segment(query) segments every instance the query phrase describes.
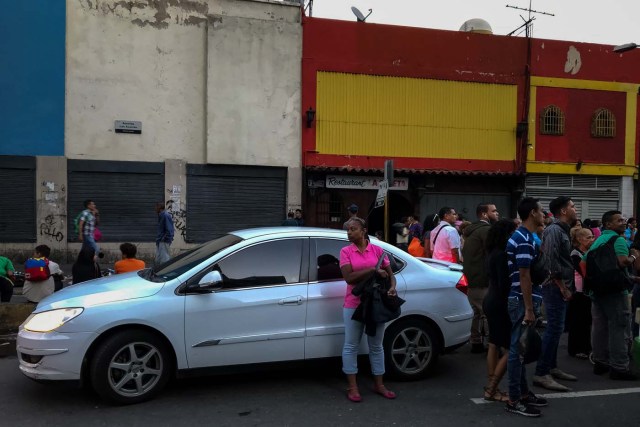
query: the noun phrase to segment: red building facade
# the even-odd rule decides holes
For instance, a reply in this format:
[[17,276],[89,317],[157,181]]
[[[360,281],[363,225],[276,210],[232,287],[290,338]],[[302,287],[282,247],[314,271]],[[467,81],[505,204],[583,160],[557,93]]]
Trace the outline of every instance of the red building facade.
[[[626,177],[631,197],[637,154],[637,101],[640,55],[616,55],[606,46],[383,25],[308,18],[303,19],[302,101],[303,117],[302,154],[305,177],[303,200],[309,224],[339,228],[347,215],[346,207],[355,202],[377,230],[381,225],[381,211],[373,208],[376,191],[358,186],[363,179],[381,177],[385,159],[392,159],[399,185],[390,195],[391,220],[414,213],[423,217],[449,204],[473,220],[476,203],[494,200],[505,215],[515,215],[514,206],[524,193],[548,199],[555,190],[586,197],[591,195],[573,192],[573,180],[557,190],[549,184],[548,176],[604,176],[610,199],[612,182],[618,182],[618,200]],[[590,134],[595,113],[604,109],[616,120],[612,136],[602,137]],[[548,116],[542,130],[540,118],[547,107],[563,115],[562,132],[545,132],[551,123]],[[587,212],[596,212],[595,204],[586,202]],[[335,187],[334,182],[348,183]]]

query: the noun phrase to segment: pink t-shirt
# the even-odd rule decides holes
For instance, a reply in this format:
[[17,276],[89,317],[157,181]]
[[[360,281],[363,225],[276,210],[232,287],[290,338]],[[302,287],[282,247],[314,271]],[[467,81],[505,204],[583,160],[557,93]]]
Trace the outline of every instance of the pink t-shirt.
[[[341,249],[340,256],[340,267],[347,265],[351,265],[353,272],[375,267],[383,251],[381,247],[369,243],[363,252],[360,252],[355,243]],[[360,303],[360,297],[354,296],[352,293],[355,284],[347,284],[345,299],[343,308],[357,308]],[[386,268],[390,263],[386,254],[380,268]]]

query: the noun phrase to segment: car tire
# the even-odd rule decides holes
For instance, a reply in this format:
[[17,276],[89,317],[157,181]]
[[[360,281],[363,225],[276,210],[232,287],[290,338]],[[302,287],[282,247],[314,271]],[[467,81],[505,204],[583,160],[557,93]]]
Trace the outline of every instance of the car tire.
[[432,371],[436,364],[441,350],[439,337],[434,327],[424,320],[418,319],[405,319],[396,322],[389,326],[385,332],[384,342],[385,362],[388,375],[396,379],[407,381],[422,379]]
[[156,335],[143,330],[131,330],[119,332],[108,338],[100,344],[93,355],[90,367],[90,376],[93,389],[103,398],[111,403],[122,404],[132,404],[142,402],[153,398],[163,389],[169,379],[173,363],[167,346],[163,340]]

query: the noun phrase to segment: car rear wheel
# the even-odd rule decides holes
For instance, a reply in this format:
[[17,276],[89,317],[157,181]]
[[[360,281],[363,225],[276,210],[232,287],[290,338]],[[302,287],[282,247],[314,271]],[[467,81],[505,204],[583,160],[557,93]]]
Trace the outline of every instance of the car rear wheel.
[[172,362],[166,345],[163,340],[151,333],[141,330],[131,330],[117,333],[100,344],[93,356],[90,369],[92,385],[95,391],[103,398],[113,403],[124,404],[130,404],[142,402],[150,399],[157,395],[167,383],[170,375]]
[[437,333],[434,327],[425,321],[418,319],[407,319],[398,321],[387,328],[384,340],[385,361],[388,373],[395,378],[403,380],[415,380],[423,378],[430,373],[436,364],[440,350],[440,346]]

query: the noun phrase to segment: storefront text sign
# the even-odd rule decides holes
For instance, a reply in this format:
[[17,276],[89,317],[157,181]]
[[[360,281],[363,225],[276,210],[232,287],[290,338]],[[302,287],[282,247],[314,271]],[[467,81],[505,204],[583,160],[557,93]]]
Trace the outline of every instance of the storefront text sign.
[[[378,190],[380,187],[380,183],[385,178],[381,177],[351,176],[335,175],[327,175],[326,180],[326,188],[358,189],[369,190]],[[389,190],[408,190],[408,178],[398,177],[400,178],[394,178],[393,185]]]

